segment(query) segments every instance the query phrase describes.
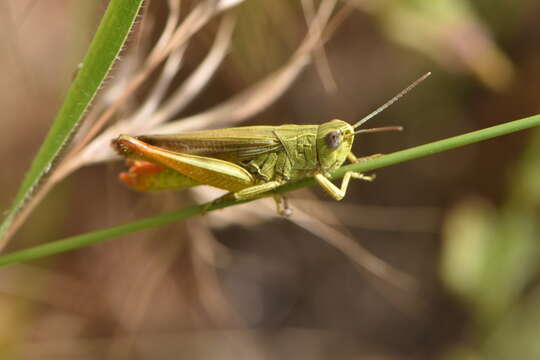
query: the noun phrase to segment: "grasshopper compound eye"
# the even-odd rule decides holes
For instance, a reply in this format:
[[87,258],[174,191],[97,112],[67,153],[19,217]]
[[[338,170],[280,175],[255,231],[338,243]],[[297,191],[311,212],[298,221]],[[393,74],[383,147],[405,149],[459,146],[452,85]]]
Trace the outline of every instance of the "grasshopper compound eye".
[[341,138],[340,133],[339,131],[331,131],[326,135],[325,140],[328,147],[333,150],[338,148],[341,142]]

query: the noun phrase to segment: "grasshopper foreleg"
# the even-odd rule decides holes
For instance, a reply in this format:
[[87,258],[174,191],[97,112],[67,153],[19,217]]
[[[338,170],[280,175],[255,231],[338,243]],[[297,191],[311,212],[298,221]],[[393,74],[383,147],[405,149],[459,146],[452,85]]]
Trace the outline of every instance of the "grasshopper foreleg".
[[349,162],[354,163],[362,162],[366,161],[383,156],[385,154],[378,153],[359,158],[354,155],[354,153],[350,152],[349,152],[347,156]]
[[373,181],[375,177],[374,175],[368,176],[361,173],[356,172],[352,171],[347,171],[344,176],[340,187],[338,187],[330,181],[327,177],[320,173],[316,174],[315,177],[316,180],[323,189],[324,190],[335,199],[339,201],[345,196],[348,186],[349,182],[351,178],[360,179],[367,181]]

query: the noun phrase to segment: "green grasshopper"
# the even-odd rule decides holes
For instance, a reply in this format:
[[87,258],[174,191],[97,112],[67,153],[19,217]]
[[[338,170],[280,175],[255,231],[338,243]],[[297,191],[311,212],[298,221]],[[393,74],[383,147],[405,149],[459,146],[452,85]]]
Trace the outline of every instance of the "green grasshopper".
[[[337,200],[341,200],[345,195],[351,178],[371,181],[374,177],[351,171],[346,172],[339,188],[328,179],[331,173],[340,168],[347,158],[352,163],[360,161],[351,151],[355,134],[369,133],[402,129],[398,127],[389,127],[355,130],[360,126],[381,112],[430,75],[428,72],[379,108],[353,125],[337,119],[318,125],[251,126],[198,131],[179,134],[131,136],[121,135],[111,143],[119,154],[128,159],[131,166],[129,170],[118,175],[122,182],[139,191],[154,191],[185,188],[200,185],[208,185],[231,192],[227,196],[240,200],[260,197],[289,181],[309,176],[313,176],[319,185],[330,195]],[[279,214],[288,215],[290,210],[281,206],[282,197],[274,194]]]

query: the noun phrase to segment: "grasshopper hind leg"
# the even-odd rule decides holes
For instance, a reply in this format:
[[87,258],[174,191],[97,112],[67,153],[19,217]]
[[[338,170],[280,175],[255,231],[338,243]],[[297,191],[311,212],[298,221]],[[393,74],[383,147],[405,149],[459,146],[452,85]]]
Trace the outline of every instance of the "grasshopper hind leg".
[[200,183],[175,171],[166,168],[160,165],[154,163],[141,160],[128,160],[129,170],[119,174],[119,179],[125,184],[133,189],[144,192],[150,192],[166,190],[176,190],[199,185]]

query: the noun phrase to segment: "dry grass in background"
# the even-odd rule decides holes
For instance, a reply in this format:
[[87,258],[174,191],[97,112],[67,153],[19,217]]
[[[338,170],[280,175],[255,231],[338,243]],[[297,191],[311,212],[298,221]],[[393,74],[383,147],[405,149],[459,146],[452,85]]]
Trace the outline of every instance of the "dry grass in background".
[[[537,195],[535,144],[539,139],[522,134],[383,170],[374,184],[354,183],[343,203],[330,202],[319,190],[294,193],[295,216],[288,220],[275,216],[273,204],[262,200],[184,223],[142,233],[34,263],[0,269],[0,356],[7,358],[213,359],[370,359],[481,358],[533,357],[534,351],[515,344],[517,338],[535,339],[540,328],[516,325],[515,317],[535,319],[537,265],[536,224]],[[377,124],[406,126],[406,133],[360,137],[354,147],[361,154],[392,151],[539,112],[540,48],[532,35],[540,30],[535,20],[540,10],[535,2],[519,1],[510,8],[487,1],[401,1],[297,1],[247,0],[208,11],[205,1],[178,1],[148,2],[125,51],[70,150],[36,200],[36,208],[9,246],[16,249],[217,197],[212,189],[149,195],[130,192],[115,180],[122,162],[107,162],[115,157],[108,144],[118,133],[141,134],[249,124],[320,123],[336,117],[355,122],[422,72],[434,71],[433,79],[377,119]],[[0,86],[3,174],[0,178],[2,204],[6,207],[57,109],[107,3],[58,1],[7,1],[0,4],[2,79]]]

